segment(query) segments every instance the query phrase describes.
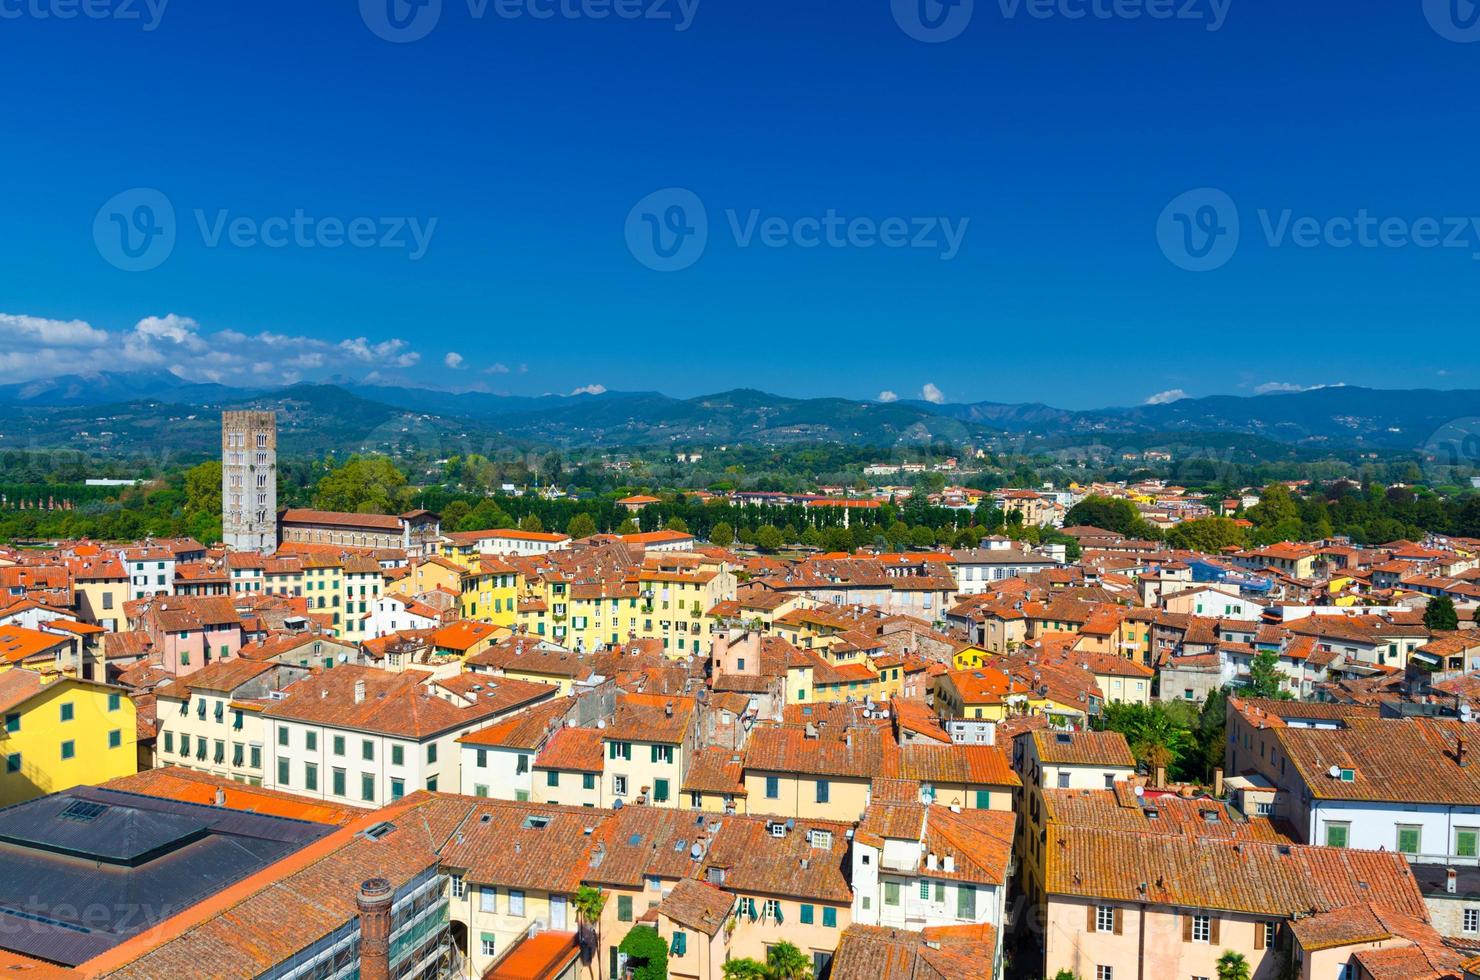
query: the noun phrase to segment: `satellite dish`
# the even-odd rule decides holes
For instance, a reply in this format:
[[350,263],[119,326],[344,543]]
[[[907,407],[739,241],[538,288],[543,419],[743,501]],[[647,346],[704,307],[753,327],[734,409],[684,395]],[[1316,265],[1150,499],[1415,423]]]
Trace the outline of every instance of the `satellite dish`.
[[1143,798],[1145,792],[1144,787],[1137,785],[1134,789],[1134,795],[1138,798]]
[[1328,770],[1328,774],[1331,778],[1336,779],[1340,777],[1341,773],[1340,767],[1333,765]]

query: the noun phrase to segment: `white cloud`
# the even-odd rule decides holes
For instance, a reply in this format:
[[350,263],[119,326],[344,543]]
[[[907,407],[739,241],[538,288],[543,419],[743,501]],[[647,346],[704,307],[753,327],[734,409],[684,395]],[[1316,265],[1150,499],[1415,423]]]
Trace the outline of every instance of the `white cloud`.
[[1146,399],[1145,405],[1162,405],[1167,404],[1191,397],[1184,389],[1177,388],[1164,391],[1153,395]]
[[591,395],[599,395],[607,391],[606,386],[599,384],[591,384],[574,389],[570,395],[580,395],[584,394]]
[[942,404],[946,402],[946,397],[939,387],[932,383],[927,382],[923,386],[919,396],[924,400],[933,404]]
[[392,339],[373,344],[363,337],[337,341],[265,331],[252,334],[232,329],[207,331],[194,319],[174,313],[145,317],[126,329],[108,330],[77,320],[56,320],[26,315],[0,313],[0,383],[22,382],[68,374],[89,376],[108,371],[165,370],[188,380],[258,385],[275,380],[291,383],[304,379],[304,372],[342,370],[347,358],[371,370],[404,369],[417,364],[421,356],[404,340]]
[[456,370],[462,367],[464,363],[464,358],[460,353],[454,352],[448,352],[444,358],[444,363],[446,367]]
[[877,400],[884,403],[889,403],[897,401],[899,397],[893,390],[884,390],[879,393]]
[[500,363],[496,363],[486,368],[483,373],[490,374],[508,374],[510,370],[507,365]]
[[1329,387],[1342,387],[1345,383],[1304,385],[1284,382],[1266,382],[1255,387],[1254,392],[1258,395],[1277,393],[1295,393],[1316,390]]
[[106,345],[110,336],[106,331],[99,330],[82,321],[62,321],[22,315],[0,314],[0,338],[28,343],[60,347],[96,347]]
[[406,368],[415,365],[420,359],[420,354],[409,350],[407,342],[398,338],[393,338],[371,345],[364,336],[339,342],[339,348],[350,356],[367,363],[382,363],[390,367]]

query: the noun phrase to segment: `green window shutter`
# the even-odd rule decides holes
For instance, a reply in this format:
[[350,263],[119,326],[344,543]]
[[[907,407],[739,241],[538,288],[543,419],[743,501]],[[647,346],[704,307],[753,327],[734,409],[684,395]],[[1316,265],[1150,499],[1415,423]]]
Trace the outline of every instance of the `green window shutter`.
[[900,903],[900,885],[896,882],[890,881],[885,883],[885,888],[884,901],[887,906],[898,906]]
[[1456,847],[1456,855],[1463,857],[1477,857],[1477,843],[1480,843],[1480,833],[1474,830],[1461,830],[1457,832]]
[[1417,854],[1420,846],[1420,832],[1418,828],[1412,827],[1399,828],[1398,839],[1398,850],[1405,854]]
[[976,808],[982,810],[986,810],[990,809],[990,791],[984,790],[977,790],[975,794],[976,800]]
[[552,787],[558,787],[559,781],[559,771],[551,770],[546,773],[547,786]]
[[618,917],[619,921],[626,922],[632,921],[632,900],[631,896],[624,896],[618,896]]
[[1327,825],[1326,845],[1332,847],[1347,847],[1348,830],[1346,826],[1331,825]]
[[823,907],[823,926],[829,928],[836,928],[837,924],[837,912],[835,908],[831,907]]
[[808,925],[813,924],[814,918],[814,906],[810,904],[802,904],[800,907],[800,916],[799,914],[800,923]]
[[975,888],[969,885],[957,884],[957,917],[970,920],[975,919]]

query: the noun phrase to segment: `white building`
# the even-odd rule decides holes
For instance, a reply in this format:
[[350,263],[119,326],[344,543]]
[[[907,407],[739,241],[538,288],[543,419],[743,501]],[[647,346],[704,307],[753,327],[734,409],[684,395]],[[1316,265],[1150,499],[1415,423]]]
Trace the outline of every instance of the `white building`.
[[465,674],[439,680],[424,672],[411,670],[396,673],[358,666],[345,666],[319,671],[285,690],[284,697],[263,710],[265,743],[264,786],[363,807],[379,807],[417,790],[453,790],[460,785],[458,738],[505,716],[554,697],[556,687],[525,681]]

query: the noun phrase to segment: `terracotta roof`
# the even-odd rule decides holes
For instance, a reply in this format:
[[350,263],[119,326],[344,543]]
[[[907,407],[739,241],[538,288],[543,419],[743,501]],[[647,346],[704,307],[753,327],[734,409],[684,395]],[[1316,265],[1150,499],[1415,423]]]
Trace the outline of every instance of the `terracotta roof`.
[[604,767],[603,744],[603,732],[599,729],[567,727],[557,730],[536,757],[533,767],[539,769],[601,773]]
[[536,751],[545,744],[549,736],[576,704],[573,698],[563,697],[536,704],[506,719],[458,738],[461,743],[471,745]]
[[1045,882],[1048,895],[1288,916],[1374,900],[1417,918],[1426,916],[1426,907],[1404,857],[1398,853],[1246,841],[1216,842],[1179,836],[1127,835],[1119,832],[1071,828],[1058,832],[1051,827],[1045,850]]
[[[553,686],[509,678],[480,678],[483,688],[471,704],[461,707],[436,694],[427,674],[417,671],[391,673],[371,668],[346,665],[327,670],[319,670],[285,689],[285,699],[268,704],[263,715],[304,723],[345,729],[371,731],[402,737],[425,739],[544,700],[556,692]],[[355,702],[355,688],[361,680],[365,686],[363,700]]]
[[1135,768],[1135,759],[1123,735],[1117,732],[1064,731],[1035,731],[1031,736],[1036,746],[1039,760],[1046,764],[1065,765],[1113,766]]
[[391,515],[370,514],[324,511],[301,508],[296,508],[283,511],[280,519],[282,523],[293,524],[328,525],[352,528],[359,528],[378,531],[393,531],[399,533],[403,527],[401,518]]
[[682,879],[675,884],[661,902],[658,911],[679,925],[711,937],[716,936],[735,903],[734,895],[708,884],[690,879]]
[[733,795],[737,797],[743,797],[748,794],[742,782],[744,765],[742,754],[737,751],[733,752],[720,746],[707,746],[694,755],[681,787],[682,792],[701,792]]
[[[202,772],[174,766],[167,766],[120,777],[101,784],[105,788],[184,802],[216,806],[326,824],[344,825],[365,812],[356,808],[250,785]],[[217,803],[218,791],[223,802]]]
[[912,931],[873,926],[852,925],[844,931],[832,963],[831,980],[977,980],[990,971],[996,952],[995,933],[991,926],[973,927],[970,939],[939,935],[940,930]]

